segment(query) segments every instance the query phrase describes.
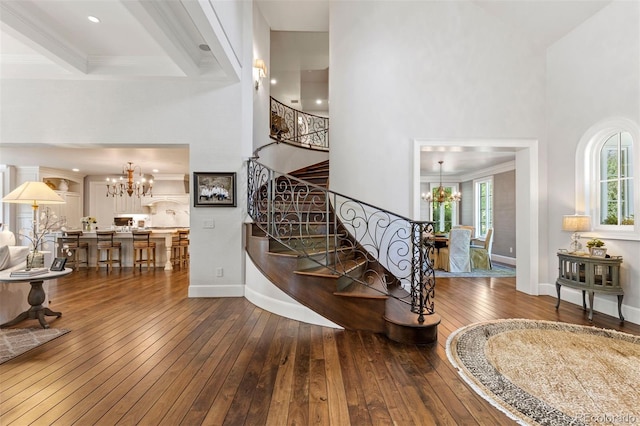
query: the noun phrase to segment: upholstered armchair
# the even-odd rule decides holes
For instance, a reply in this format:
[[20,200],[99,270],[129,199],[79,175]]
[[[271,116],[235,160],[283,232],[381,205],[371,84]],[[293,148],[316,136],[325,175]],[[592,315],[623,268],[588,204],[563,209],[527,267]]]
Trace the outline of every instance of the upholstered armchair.
[[484,241],[476,240],[472,243],[470,250],[471,266],[474,269],[483,269],[485,270],[492,269],[491,259],[491,255],[493,239],[493,228],[489,228],[486,234]]
[[17,246],[15,236],[13,232],[6,230],[0,231],[0,271],[10,271],[24,269],[26,265],[26,258],[30,248],[27,246]]

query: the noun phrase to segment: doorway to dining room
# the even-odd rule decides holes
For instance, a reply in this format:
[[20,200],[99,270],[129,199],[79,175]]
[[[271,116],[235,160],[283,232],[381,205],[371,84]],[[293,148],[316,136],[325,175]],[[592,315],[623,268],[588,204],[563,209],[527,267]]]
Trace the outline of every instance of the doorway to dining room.
[[516,252],[519,259],[516,275],[516,289],[525,293],[535,295],[539,295],[539,281],[538,274],[540,238],[538,230],[539,217],[538,206],[538,141],[527,139],[501,140],[436,140],[414,139],[414,168],[412,185],[413,189],[413,217],[420,218],[421,202],[421,157],[424,152],[438,153],[438,159],[445,155],[451,159],[457,153],[482,153],[493,152],[498,153],[511,152],[515,157],[516,191]]

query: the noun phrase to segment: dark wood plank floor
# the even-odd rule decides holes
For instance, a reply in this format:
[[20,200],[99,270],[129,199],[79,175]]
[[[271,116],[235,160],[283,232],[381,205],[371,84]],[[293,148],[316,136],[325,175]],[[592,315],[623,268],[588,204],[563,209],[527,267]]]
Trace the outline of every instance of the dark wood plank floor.
[[[564,302],[557,313],[554,297],[532,297],[515,291],[514,279],[438,279],[435,305],[442,318],[437,344],[421,347],[396,344],[377,334],[336,330],[301,323],[266,312],[242,298],[216,299],[187,299],[188,273],[184,271],[135,272],[127,268],[109,273],[83,269],[51,283],[49,291],[53,309],[64,313],[60,319],[50,319],[52,327],[67,328],[73,331],[0,366],[0,425],[92,424],[191,425],[282,425],[286,424],[355,425],[384,424],[410,425],[433,424],[466,425],[514,424],[472,391],[459,377],[446,358],[445,346],[448,335],[461,326],[484,320],[515,317],[589,324],[581,307]],[[595,314],[594,325],[640,334],[640,326],[628,323],[622,326],[616,318]],[[37,327],[37,321],[24,321],[15,327]]]

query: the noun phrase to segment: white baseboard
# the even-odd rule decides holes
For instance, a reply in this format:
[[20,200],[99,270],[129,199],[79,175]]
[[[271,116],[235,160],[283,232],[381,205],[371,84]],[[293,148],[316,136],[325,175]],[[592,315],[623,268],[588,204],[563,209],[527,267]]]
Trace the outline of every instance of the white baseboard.
[[516,258],[492,254],[491,257],[492,261],[512,266],[516,266]]
[[188,297],[193,298],[207,298],[230,297],[244,297],[244,285],[240,284],[216,285],[195,285],[191,284],[188,289]]

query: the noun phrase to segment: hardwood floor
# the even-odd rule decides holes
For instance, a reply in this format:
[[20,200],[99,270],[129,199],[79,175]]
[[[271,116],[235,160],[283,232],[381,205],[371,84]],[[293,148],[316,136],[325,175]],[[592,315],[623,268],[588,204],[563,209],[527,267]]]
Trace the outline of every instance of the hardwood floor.
[[[187,299],[188,271],[137,271],[127,268],[110,272],[83,269],[49,284],[51,309],[62,311],[62,318],[47,317],[53,328],[68,328],[72,331],[0,366],[0,425],[91,424],[191,425],[282,425],[286,424],[355,425],[382,424],[412,425],[427,424],[472,425],[515,424],[477,395],[460,378],[446,358],[445,346],[448,335],[461,326],[484,320],[515,317],[589,324],[581,307],[564,302],[556,312],[554,297],[532,297],[515,291],[514,279],[437,279],[436,310],[442,317],[437,343],[422,347],[397,344],[378,334],[324,328],[286,319],[257,308],[244,298],[212,299]],[[640,326],[628,323],[621,325],[617,318],[595,313],[593,325],[640,334]],[[14,327],[38,327],[37,321],[27,320]]]

